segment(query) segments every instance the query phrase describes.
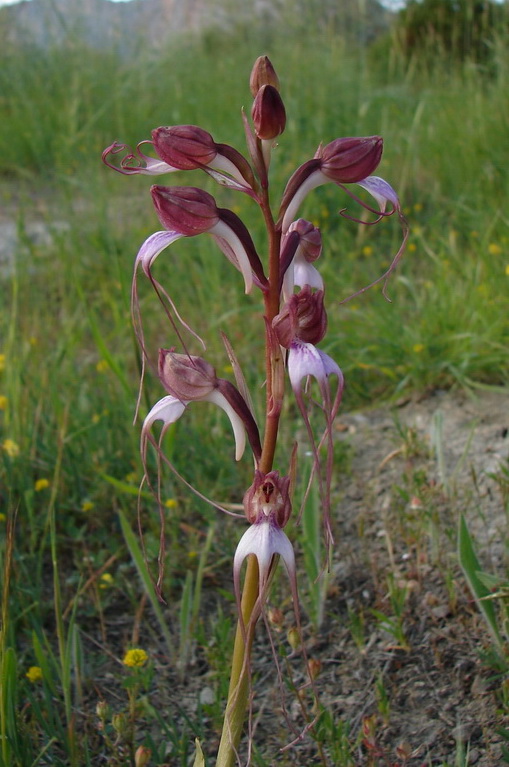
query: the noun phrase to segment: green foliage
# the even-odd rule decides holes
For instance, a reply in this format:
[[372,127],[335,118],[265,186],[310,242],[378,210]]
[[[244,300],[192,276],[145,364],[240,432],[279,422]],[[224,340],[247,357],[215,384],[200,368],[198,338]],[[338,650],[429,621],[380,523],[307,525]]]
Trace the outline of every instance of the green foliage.
[[493,0],[412,0],[400,11],[397,23],[397,36],[405,55],[409,59],[424,55],[429,57],[450,56],[452,60],[464,60],[469,59],[476,62],[485,63],[491,59],[496,38],[508,33],[508,20],[506,3],[493,2]]

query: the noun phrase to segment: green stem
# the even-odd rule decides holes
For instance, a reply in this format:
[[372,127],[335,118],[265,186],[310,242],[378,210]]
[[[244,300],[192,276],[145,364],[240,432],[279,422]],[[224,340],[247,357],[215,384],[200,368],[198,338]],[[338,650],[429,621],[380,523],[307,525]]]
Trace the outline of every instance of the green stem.
[[[249,700],[250,684],[250,657],[255,628],[260,612],[260,606],[258,602],[259,588],[259,573],[258,562],[255,556],[249,555],[241,601],[242,621],[238,620],[233,653],[229,691],[216,767],[234,767]],[[273,345],[266,331],[266,416],[264,438],[262,453],[258,467],[261,472],[268,473],[272,468],[276,446],[280,412],[280,406],[274,407],[272,386],[275,367],[282,364],[282,360],[273,358]],[[279,258],[281,233],[276,230],[269,202],[268,192],[265,191],[261,207],[267,228],[269,243],[269,289],[265,296],[265,318],[269,328],[279,309]]]
[[258,560],[250,554],[248,561],[242,597],[241,608],[245,631],[242,630],[241,621],[238,622],[234,646],[229,691],[221,739],[216,763],[216,767],[233,767],[242,732],[248,702],[250,674],[249,667],[249,661],[255,626],[257,616],[253,613],[258,600],[259,579]]

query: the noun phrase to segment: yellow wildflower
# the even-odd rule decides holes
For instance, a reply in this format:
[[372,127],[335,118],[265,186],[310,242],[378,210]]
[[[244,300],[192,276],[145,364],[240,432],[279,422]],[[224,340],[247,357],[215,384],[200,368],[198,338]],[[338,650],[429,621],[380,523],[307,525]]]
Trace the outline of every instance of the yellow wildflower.
[[10,458],[14,458],[19,455],[20,449],[17,443],[10,439],[5,439],[2,445],[3,450],[5,451]]
[[502,248],[499,244],[495,243],[490,243],[488,246],[488,253],[491,255],[496,256],[501,254],[502,252]]
[[8,398],[4,395],[0,395],[0,410],[6,410],[7,408],[8,402]]
[[5,368],[5,363],[6,359],[5,354],[0,354],[0,372],[4,370]]
[[50,484],[48,479],[44,478],[43,478],[36,480],[34,487],[35,491],[38,492],[43,490],[49,487]]
[[113,584],[113,577],[110,573],[106,572],[101,575],[100,581],[99,588],[103,589],[107,588]]
[[414,352],[417,353],[421,353],[425,348],[424,344],[420,343],[416,343],[418,344],[414,344],[413,349]]
[[417,248],[416,244],[414,243],[409,243],[408,247],[408,251],[411,252],[415,252]]
[[508,265],[506,265],[505,269],[505,273],[508,277],[509,275],[509,263]]
[[165,505],[166,508],[172,509],[177,507],[177,502],[175,499],[171,498],[166,500],[164,505]]
[[35,683],[43,679],[43,675],[41,667],[37,666],[31,666],[28,670],[25,675],[31,683]]
[[422,203],[415,203],[414,206],[414,212],[416,212],[417,213],[422,211],[423,207]]
[[365,256],[371,256],[373,253],[373,247],[369,245],[367,245],[362,248],[362,254]]
[[139,648],[135,648],[127,651],[123,659],[123,664],[129,667],[141,667],[145,664],[148,659],[148,656],[145,650]]
[[7,518],[5,514],[1,512],[0,513],[0,522],[5,522]]
[[83,512],[87,512],[93,509],[94,507],[94,503],[89,500],[84,500],[81,505],[81,509]]
[[106,360],[102,359],[97,362],[96,366],[96,370],[101,373],[107,371],[109,368],[109,364]]

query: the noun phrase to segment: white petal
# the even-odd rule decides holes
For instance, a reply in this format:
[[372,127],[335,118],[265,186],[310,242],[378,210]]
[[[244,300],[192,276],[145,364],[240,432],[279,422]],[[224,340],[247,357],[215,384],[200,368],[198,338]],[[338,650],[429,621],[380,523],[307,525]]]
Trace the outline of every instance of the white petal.
[[171,395],[167,395],[155,404],[146,417],[143,424],[142,432],[148,431],[157,420],[162,420],[165,428],[178,420],[183,413],[188,403],[182,401]]
[[319,169],[311,173],[309,177],[303,182],[291,200],[284,215],[282,225],[282,231],[284,235],[291,224],[296,218],[298,209],[304,199],[311,190],[323,184],[330,183],[331,179],[327,178]]
[[185,235],[175,231],[158,231],[148,237],[141,247],[136,257],[135,266],[135,272],[138,265],[141,264],[143,270],[147,276],[149,276],[150,268],[153,262],[162,251],[171,244]]
[[375,176],[370,176],[363,180],[356,183],[360,186],[367,190],[376,200],[380,207],[381,212],[385,212],[387,202],[391,202],[396,209],[400,209],[400,204],[399,199],[394,189],[382,178]]
[[[225,254],[234,264],[243,275],[245,284],[245,294],[250,293],[253,285],[253,278],[251,266],[247,253],[241,241],[237,235],[227,224],[220,220],[213,228],[209,230],[209,233],[215,236],[217,242]],[[229,251],[225,250],[222,246],[221,240],[225,241],[229,247]],[[232,252],[235,260],[231,258]]]
[[229,418],[233,429],[236,447],[235,457],[237,461],[241,459],[245,449],[246,435],[244,425],[242,420],[221,392],[215,390],[205,397],[203,399],[212,402],[220,407],[225,411]]

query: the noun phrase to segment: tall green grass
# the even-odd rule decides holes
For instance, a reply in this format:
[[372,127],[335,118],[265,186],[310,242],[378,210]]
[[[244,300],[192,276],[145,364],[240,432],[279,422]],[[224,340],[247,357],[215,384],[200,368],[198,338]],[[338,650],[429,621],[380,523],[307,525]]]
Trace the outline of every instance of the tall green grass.
[[[140,370],[129,310],[131,270],[139,244],[159,226],[149,203],[149,179],[117,176],[100,165],[101,150],[115,139],[135,144],[159,124],[198,123],[220,141],[244,147],[239,105],[250,106],[247,81],[253,58],[267,51],[280,74],[289,120],[273,162],[274,188],[280,191],[296,165],[311,157],[318,144],[342,135],[382,134],[386,141],[381,173],[400,193],[412,231],[408,251],[389,288],[391,305],[376,290],[341,306],[340,302],[380,274],[398,247],[398,224],[390,219],[375,229],[362,229],[337,215],[345,204],[354,215],[356,205],[334,188],[319,190],[302,211],[322,226],[325,246],[322,261],[330,323],[326,346],[347,374],[346,408],[441,386],[496,386],[507,383],[509,257],[507,155],[507,52],[501,48],[489,74],[471,65],[406,69],[394,50],[354,50],[336,38],[272,34],[261,51],[258,41],[232,40],[220,48],[210,40],[184,41],[161,54],[142,49],[133,61],[75,46],[46,52],[27,50],[0,53],[0,187],[6,216],[18,226],[17,245],[0,269],[0,351],[2,355],[0,433],[1,564],[10,587],[0,643],[2,678],[11,700],[2,709],[3,765],[53,764],[94,764],[94,753],[104,747],[92,715],[98,696],[108,694],[111,663],[120,678],[119,658],[133,639],[157,644],[163,666],[168,652],[156,636],[161,613],[140,624],[139,601],[149,575],[140,579],[124,545],[119,518],[135,521],[140,467],[137,429],[132,426]],[[244,367],[256,404],[263,362],[258,330],[247,323],[257,299],[243,297],[241,280],[206,238],[180,243],[159,259],[157,269],[188,322],[207,337],[210,360],[222,371],[226,362],[219,331],[225,329]],[[220,520],[222,534],[207,542],[205,526],[216,515],[165,476],[162,493],[169,502],[165,618],[178,648],[179,617],[187,615],[181,588],[207,545],[215,567],[198,577],[222,580],[222,562],[228,572],[237,532],[229,521]],[[222,419],[204,408],[177,427],[167,450],[183,474],[222,502],[238,502],[250,479],[249,461],[232,465],[233,442]],[[140,291],[149,347],[170,346],[176,341],[149,288],[141,282]],[[148,559],[155,562],[159,533],[153,499],[142,492],[140,504]],[[210,185],[223,206],[232,206],[248,222],[261,249],[261,228],[248,201]],[[164,393],[149,375],[142,412]],[[44,665],[40,689],[23,677],[29,665]],[[203,726],[174,711],[183,731],[201,736]],[[52,235],[49,241],[33,241],[32,226],[40,220]],[[130,615],[134,627],[115,629],[108,616]],[[185,763],[187,749],[168,731],[165,737]],[[57,593],[67,625],[55,624],[53,601]],[[209,659],[212,665],[221,633],[215,624]],[[175,183],[197,183],[201,176],[174,176]],[[218,598],[211,589],[208,621]],[[14,533],[6,535],[7,517]],[[51,717],[43,714],[51,700]]]

